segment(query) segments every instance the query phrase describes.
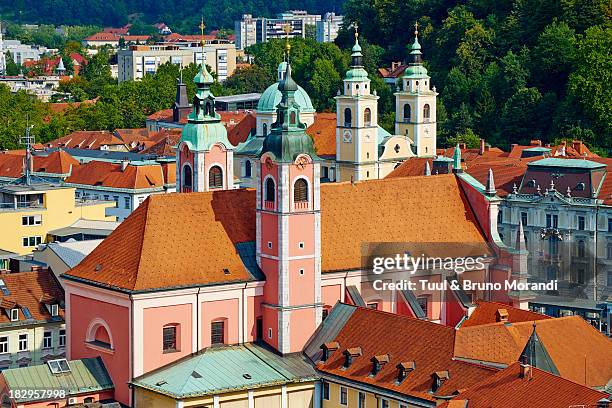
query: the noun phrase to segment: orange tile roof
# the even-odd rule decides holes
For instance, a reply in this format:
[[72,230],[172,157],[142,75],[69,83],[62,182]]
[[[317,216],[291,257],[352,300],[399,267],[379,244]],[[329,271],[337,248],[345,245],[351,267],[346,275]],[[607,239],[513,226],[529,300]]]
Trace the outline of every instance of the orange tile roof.
[[121,140],[125,143],[129,145],[142,141],[147,140],[149,136],[148,128],[132,128],[130,129],[115,129],[114,134]]
[[173,118],[173,112],[172,108],[168,108],[168,109],[161,110],[154,113],[148,116],[147,115],[147,120],[158,121],[171,121]]
[[498,322],[496,314],[499,309],[505,309],[508,313],[508,321],[513,323],[522,322],[531,322],[545,319],[549,319],[552,317],[527,310],[519,309],[506,304],[479,300],[476,303],[476,307],[468,319],[463,322],[461,326],[463,328]]
[[413,176],[420,176],[425,174],[426,164],[428,161],[431,168],[429,169],[433,171],[432,159],[424,158],[420,158],[414,157],[404,161],[396,168],[390,173],[385,177],[388,178],[404,177]]
[[584,143],[580,141],[566,142],[564,141],[558,145],[554,146],[548,145],[542,145],[541,141],[537,140],[533,140],[529,145],[513,145],[507,157],[520,158],[524,150],[527,149],[537,147],[542,147],[549,148],[551,151],[550,156],[559,156],[564,146],[565,149],[565,157],[570,158],[580,158],[587,157],[591,158],[596,157],[600,157],[596,154],[592,153]]
[[245,142],[249,136],[254,130],[256,127],[256,119],[255,114],[251,113],[247,113],[236,125],[228,129],[228,139],[232,145],[236,146],[241,143]]
[[541,408],[596,407],[599,400],[606,398],[607,394],[554,375],[540,369],[532,367],[532,375],[527,379],[520,376],[521,368],[519,363],[514,363],[505,369],[462,392],[452,400],[439,406],[441,408],[463,407],[476,408],[491,408],[495,407],[512,408]]
[[62,113],[70,109],[75,109],[82,105],[89,105],[97,103],[97,99],[93,99],[91,100],[87,100],[80,102],[75,102],[53,103],[48,104],[49,108],[52,113]]
[[124,145],[124,142],[115,136],[110,132],[104,130],[100,131],[75,131],[70,134],[46,143],[46,147],[57,147],[76,148],[96,150],[98,149],[103,145]]
[[[561,376],[578,383],[584,384],[586,379],[586,384],[591,387],[605,386],[612,376],[612,349],[610,340],[579,316],[539,320],[536,325],[536,333],[558,370]],[[456,334],[455,356],[469,359],[506,364],[510,364],[518,360],[533,330],[533,321],[513,323],[498,323],[460,328]]]
[[[250,189],[220,192],[169,194],[149,197],[149,207],[138,209],[139,216],[133,214],[107,239],[89,256],[89,263],[77,266],[70,274],[94,281],[129,289],[148,289],[210,282],[210,278],[202,274],[211,268],[215,271],[228,266],[236,268],[235,250],[208,250],[210,241],[219,240],[225,249],[229,244],[255,240],[255,191]],[[444,175],[433,178],[420,177],[370,181],[358,183],[330,183],[321,186],[321,208],[322,270],[327,271],[355,269],[362,267],[361,242],[442,242],[452,244],[458,242],[485,243],[484,237],[454,175]],[[144,237],[154,248],[163,247],[163,251],[158,252],[141,250],[135,247],[121,258],[105,259],[118,248],[132,245],[124,240],[133,240],[136,235],[140,241]],[[177,263],[190,265],[187,270],[203,265],[203,271],[194,276],[183,271],[170,281],[156,275],[165,273],[166,268],[175,268]],[[88,266],[103,262],[112,270],[122,270],[121,274],[112,274],[103,278]],[[201,256],[203,252],[211,254],[211,266]],[[372,211],[372,201],[377,201],[380,211]],[[140,259],[146,257],[148,262],[139,264],[131,258]],[[143,273],[143,268],[154,268]],[[94,177],[88,184],[98,179]],[[133,218],[140,220],[127,222]]]
[[[234,247],[235,242],[250,241],[255,233],[255,211],[242,211],[255,206],[253,190],[229,190],[206,193],[152,195],[142,204],[107,238],[75,268],[69,271],[69,275],[101,283],[108,286],[131,290],[141,290],[221,283],[252,280]],[[225,268],[230,274],[224,273]]]
[[316,151],[319,156],[336,156],[336,113],[316,113],[314,119],[314,123],[306,129],[306,133],[310,135],[313,138]]
[[[64,300],[64,293],[52,272],[47,269],[37,271],[3,274],[0,277],[11,294],[5,295],[0,294],[0,303],[6,305],[1,307],[9,307],[13,305],[28,308],[33,318],[38,321],[46,321],[53,318],[43,302],[48,303],[62,303]],[[10,319],[6,313],[0,313],[0,324],[11,323]],[[60,318],[64,317],[63,311],[60,307]],[[22,312],[20,312],[20,321],[24,319]]]
[[160,164],[134,165],[128,164],[125,170],[121,170],[121,164],[109,162],[95,161],[91,161],[82,165],[73,171],[72,175],[65,180],[66,183],[127,189],[145,189],[159,187],[163,187],[164,183],[164,178]]
[[152,134],[147,141],[141,142],[144,147],[145,148],[139,152],[145,154],[155,154],[159,156],[175,156],[175,147],[179,142],[181,135],[181,129],[168,129],[164,128],[159,131]]
[[[457,390],[469,387],[494,374],[497,370],[459,361],[453,360],[453,349],[455,330],[447,326],[399,315],[366,308],[357,308],[332,341],[339,343],[340,348],[332,354],[326,362],[319,362],[316,368],[322,372],[349,380],[379,387],[392,391],[432,401],[435,397],[431,394],[433,382],[432,376],[435,372],[448,371],[449,377],[434,395],[450,395]],[[371,376],[372,363],[370,358],[386,353],[390,358],[377,375]],[[397,384],[398,369],[397,365],[403,362],[415,362],[415,367],[400,384]],[[350,367],[342,368],[345,360],[343,353],[347,348],[361,347],[362,355],[354,358]]]
[[[73,170],[81,164],[66,152],[60,150],[51,153],[47,156],[33,156],[33,171],[36,172],[58,174],[68,174],[71,170],[71,166]],[[24,165],[24,156],[13,154],[0,154],[0,177],[14,178],[18,178],[23,175]]]

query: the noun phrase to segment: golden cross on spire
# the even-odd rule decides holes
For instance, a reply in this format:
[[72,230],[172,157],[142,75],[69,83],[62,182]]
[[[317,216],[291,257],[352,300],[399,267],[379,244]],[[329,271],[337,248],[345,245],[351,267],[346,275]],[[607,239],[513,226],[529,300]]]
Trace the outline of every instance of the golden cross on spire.
[[283,25],[283,32],[284,30],[286,37],[285,35],[286,42],[285,47],[286,57],[288,61],[290,49],[291,47],[289,43],[289,35],[293,30],[291,25],[288,22]]
[[414,25],[415,29],[414,33],[416,37],[417,36],[418,38],[418,29],[419,25],[417,20]]
[[359,31],[358,33],[359,26],[357,22],[355,22],[353,23],[354,33],[355,39],[357,40],[359,36]]
[[200,28],[201,32],[201,42],[202,48],[204,45],[204,31],[205,27],[203,15],[201,18],[201,22],[199,26],[198,27]]

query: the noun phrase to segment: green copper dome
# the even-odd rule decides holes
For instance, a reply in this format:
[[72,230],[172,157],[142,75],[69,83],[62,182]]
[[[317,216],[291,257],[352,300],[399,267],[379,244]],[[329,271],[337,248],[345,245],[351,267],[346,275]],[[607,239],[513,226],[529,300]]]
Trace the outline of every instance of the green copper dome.
[[409,65],[405,70],[403,74],[404,77],[413,77],[420,78],[428,76],[428,72],[426,68],[422,65]]
[[[278,105],[281,102],[282,96],[281,90],[279,90],[279,86],[282,79],[279,74],[279,81],[276,83],[271,85],[265,90],[261,96],[257,106],[257,111],[268,112],[275,112]],[[315,111],[310,98],[306,91],[298,85],[294,97],[295,102],[300,108],[300,112],[305,113],[311,113]],[[287,62],[282,62],[279,66],[279,72],[285,72],[287,66]]]
[[198,123],[190,122],[185,125],[182,132],[180,142],[185,142],[191,151],[202,151],[209,150],[214,144],[219,143],[223,144],[226,148],[230,149],[234,147],[229,141],[227,137],[227,131],[224,125],[219,122]]

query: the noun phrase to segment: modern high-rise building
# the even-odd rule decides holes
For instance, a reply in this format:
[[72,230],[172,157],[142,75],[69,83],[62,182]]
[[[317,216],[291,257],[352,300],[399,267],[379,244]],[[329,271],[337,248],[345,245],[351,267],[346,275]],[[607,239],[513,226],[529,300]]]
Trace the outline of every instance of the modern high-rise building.
[[316,40],[319,42],[333,42],[336,38],[340,29],[341,29],[343,20],[343,16],[330,12],[325,14],[322,20],[316,22]]

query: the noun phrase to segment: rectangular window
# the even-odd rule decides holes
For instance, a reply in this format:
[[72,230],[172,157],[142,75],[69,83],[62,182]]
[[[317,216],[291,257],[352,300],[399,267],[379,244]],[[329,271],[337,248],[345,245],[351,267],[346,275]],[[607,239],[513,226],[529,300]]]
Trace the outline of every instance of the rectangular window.
[[389,400],[383,399],[381,399],[381,408],[389,408]]
[[369,303],[367,304],[367,308],[374,309],[374,310],[378,310],[378,306],[379,306],[377,302],[372,302],[374,303]]
[[359,392],[358,395],[358,408],[366,408],[366,394],[363,392]]
[[607,286],[608,286],[612,287],[612,270],[609,270],[607,273]]
[[327,382],[323,382],[323,399],[325,400],[329,400],[330,398],[330,384]]
[[500,208],[498,214],[498,223],[503,223],[503,209]]
[[130,197],[124,197],[124,208],[126,209],[130,209],[131,205],[130,201]]
[[43,347],[44,349],[48,349],[52,348],[52,332],[50,331],[45,331],[43,335]]
[[20,334],[19,337],[19,346],[18,350],[21,351],[27,351],[28,349],[28,335],[27,333],[25,334]]
[[117,196],[113,196],[113,200],[115,203],[115,207],[118,208],[119,206],[119,197]]
[[427,297],[417,297],[417,302],[421,307],[426,317],[428,314],[428,301]]
[[211,325],[211,343],[212,345],[223,344],[225,343],[224,334],[224,326],[225,326],[223,321],[219,321],[221,322],[212,322]]
[[347,405],[348,403],[347,392],[347,388],[341,386],[340,389],[340,404],[343,405]]
[[608,229],[607,227],[608,232],[612,232],[612,218],[608,218],[608,223],[607,221]]
[[8,353],[9,348],[8,347],[8,336],[3,336],[1,337],[0,338],[0,353]]
[[64,329],[60,329],[59,332],[59,341],[58,343],[60,347],[65,347],[66,343],[66,330]]
[[607,244],[606,252],[606,256],[608,260],[612,260],[612,243],[608,243],[610,244]]
[[22,225],[25,226],[30,226],[41,225],[42,221],[42,216],[40,215],[34,215],[30,216],[23,216],[22,219]]
[[31,237],[23,237],[22,239],[22,243],[24,247],[34,247],[42,243],[42,237],[40,236],[33,236]]
[[10,312],[10,320],[13,321],[18,321],[19,319],[19,310],[17,309],[11,309]]
[[52,304],[51,307],[51,314],[54,318],[55,317],[59,315],[59,305],[57,304]]
[[163,327],[163,352],[171,352],[176,351],[176,326]]
[[527,224],[528,215],[527,212],[521,212],[521,222],[523,226],[526,226]]
[[583,216],[578,216],[578,230],[585,230],[585,217]]

